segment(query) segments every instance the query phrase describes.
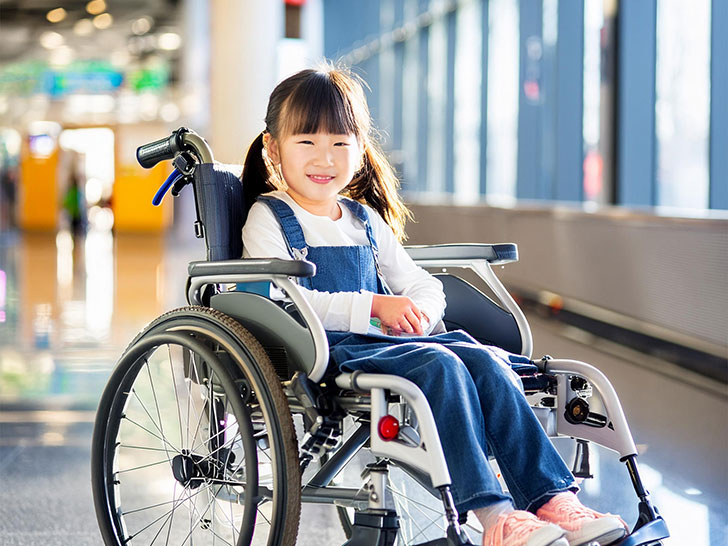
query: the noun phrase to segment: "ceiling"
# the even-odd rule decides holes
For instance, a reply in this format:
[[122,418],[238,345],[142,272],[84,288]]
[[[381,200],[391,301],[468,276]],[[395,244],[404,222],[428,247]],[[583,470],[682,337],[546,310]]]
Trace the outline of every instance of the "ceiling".
[[[55,31],[63,37],[63,44],[72,55],[72,59],[108,59],[115,53],[131,62],[157,50],[156,38],[164,32],[178,31],[181,0],[106,0],[106,12],[112,16],[114,22],[107,28],[100,30],[87,23],[91,30],[88,35],[81,36],[74,32],[74,27],[80,19],[92,20],[94,16],[85,11],[89,0],[0,0],[0,66],[20,61],[39,60],[45,61],[49,59],[52,51],[40,45],[41,37],[45,31]],[[60,23],[50,23],[46,17],[49,11],[61,7],[65,9],[67,15]],[[150,24],[147,32],[139,34],[132,31],[132,23],[145,16]]]

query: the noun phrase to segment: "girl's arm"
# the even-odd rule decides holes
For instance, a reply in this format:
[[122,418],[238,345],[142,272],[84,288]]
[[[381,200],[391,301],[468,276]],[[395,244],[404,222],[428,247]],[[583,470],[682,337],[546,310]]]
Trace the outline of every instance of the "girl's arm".
[[[326,330],[349,331],[356,333],[367,333],[369,326],[369,317],[372,304],[372,293],[340,292],[333,293],[311,290],[301,287],[301,291],[311,304]],[[248,218],[242,232],[244,252],[243,258],[269,258],[292,259],[289,253],[279,224],[269,207],[261,203],[255,203],[250,210]],[[270,296],[274,299],[284,299],[283,292],[272,287]]]
[[426,317],[425,333],[430,333],[443,316],[446,307],[445,296],[441,282],[424,269],[416,265],[396,238],[390,227],[386,224],[379,214],[370,208],[368,209],[379,250],[380,267],[387,283],[395,294],[409,297]]

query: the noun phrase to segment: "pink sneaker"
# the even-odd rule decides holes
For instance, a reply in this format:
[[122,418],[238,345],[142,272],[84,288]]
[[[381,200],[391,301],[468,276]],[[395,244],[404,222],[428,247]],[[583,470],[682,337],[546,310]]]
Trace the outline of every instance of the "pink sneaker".
[[537,510],[536,514],[540,519],[557,525],[566,531],[566,538],[570,546],[576,546],[596,542],[601,546],[610,544],[624,537],[627,532],[627,525],[620,517],[610,514],[602,514],[586,507],[582,504],[574,493],[565,492],[557,495]]
[[528,511],[513,511],[506,514],[501,514],[496,521],[495,525],[489,528],[484,536],[483,546],[568,546],[567,540],[563,538],[565,534],[564,530],[556,526],[540,520]]

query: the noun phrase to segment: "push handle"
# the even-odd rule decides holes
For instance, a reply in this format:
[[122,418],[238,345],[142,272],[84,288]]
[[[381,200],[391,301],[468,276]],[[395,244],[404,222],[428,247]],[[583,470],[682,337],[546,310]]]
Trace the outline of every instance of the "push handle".
[[147,168],[151,168],[161,161],[173,159],[176,153],[182,151],[183,147],[182,136],[187,130],[181,127],[170,136],[151,143],[146,144],[139,147],[136,152],[137,160],[142,167]]

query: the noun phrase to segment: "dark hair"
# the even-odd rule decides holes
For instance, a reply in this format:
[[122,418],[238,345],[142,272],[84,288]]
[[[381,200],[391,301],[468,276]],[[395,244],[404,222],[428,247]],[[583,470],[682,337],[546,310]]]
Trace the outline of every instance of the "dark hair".
[[[371,119],[361,79],[347,70],[327,64],[319,70],[305,69],[282,81],[270,95],[266,117],[266,130],[275,140],[291,134],[326,132],[332,134],[354,134],[363,149],[362,167],[342,193],[375,209],[391,227],[399,240],[405,239],[404,226],[411,214],[398,195],[399,182],[392,168],[377,143],[371,124]],[[246,203],[250,203],[260,194],[277,189],[285,190],[287,186],[278,168],[273,165],[265,152],[264,139],[262,133],[252,142],[246,157],[242,178]]]

